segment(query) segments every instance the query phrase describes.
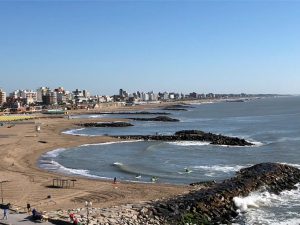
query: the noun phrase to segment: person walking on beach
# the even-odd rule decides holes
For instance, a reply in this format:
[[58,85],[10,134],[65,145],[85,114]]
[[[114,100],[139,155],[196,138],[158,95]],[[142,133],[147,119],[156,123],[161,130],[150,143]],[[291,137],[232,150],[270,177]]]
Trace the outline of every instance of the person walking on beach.
[[7,221],[8,217],[8,210],[6,207],[3,211],[3,219],[6,219]]
[[114,179],[113,183],[116,184],[117,180],[117,178],[115,176]]
[[27,211],[29,215],[31,212],[31,206],[28,202],[27,205]]

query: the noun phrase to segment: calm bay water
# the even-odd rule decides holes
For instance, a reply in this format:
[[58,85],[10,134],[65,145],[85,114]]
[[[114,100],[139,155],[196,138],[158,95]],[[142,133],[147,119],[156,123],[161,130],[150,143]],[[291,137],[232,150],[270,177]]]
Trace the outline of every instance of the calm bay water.
[[[161,134],[169,134],[179,130],[188,129],[196,129],[231,136],[244,138],[255,143],[255,147],[237,147],[215,146],[199,142],[146,142],[142,141],[121,143],[109,143],[94,145],[85,145],[70,149],[59,149],[48,153],[41,157],[40,166],[46,169],[66,173],[73,173],[98,178],[104,178],[111,179],[116,176],[119,180],[126,180],[138,182],[150,182],[152,176],[158,177],[158,182],[165,183],[186,184],[198,181],[215,180],[219,181],[234,176],[235,172],[242,168],[261,162],[277,162],[291,164],[300,168],[300,156],[299,152],[300,140],[300,97],[274,98],[258,99],[246,102],[238,102],[194,105],[187,111],[171,111],[170,117],[181,119],[179,123],[141,122],[131,122],[136,126],[123,128],[91,128],[68,131],[65,133],[80,135],[94,135],[153,134],[157,132]],[[249,206],[259,205],[261,208],[250,208],[245,214],[241,214],[238,224],[300,224],[300,193],[299,189],[291,192],[285,192],[278,196],[271,195],[266,192],[257,192],[248,197],[243,199],[244,203]],[[79,117],[106,117],[121,118],[138,117],[135,115],[83,115]]]

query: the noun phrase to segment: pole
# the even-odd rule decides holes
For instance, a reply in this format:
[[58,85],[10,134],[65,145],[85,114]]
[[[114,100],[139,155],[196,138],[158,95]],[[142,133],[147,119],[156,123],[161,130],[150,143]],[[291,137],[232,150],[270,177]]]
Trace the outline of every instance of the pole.
[[87,221],[86,225],[89,225],[89,207],[92,207],[92,202],[87,202],[86,200],[85,205],[86,203],[87,215]]
[[1,194],[2,204],[3,206],[3,194],[2,183],[4,182],[1,182]]
[[3,185],[2,187],[3,183],[8,182],[10,181],[7,180],[2,181],[0,182],[1,186],[1,201],[3,206],[4,201],[3,192]]
[[89,225],[89,207],[87,203],[87,225]]
[[87,225],[89,225],[89,207],[87,205]]

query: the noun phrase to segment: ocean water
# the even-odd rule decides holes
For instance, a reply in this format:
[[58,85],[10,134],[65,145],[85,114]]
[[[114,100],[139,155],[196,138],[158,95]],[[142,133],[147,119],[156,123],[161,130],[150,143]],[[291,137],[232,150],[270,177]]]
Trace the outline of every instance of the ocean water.
[[[70,149],[57,149],[42,156],[40,160],[40,167],[57,172],[77,174],[94,178],[111,179],[115,177],[120,180],[125,180],[135,182],[151,182],[151,177],[157,177],[159,183],[187,184],[192,182],[214,180],[219,181],[234,176],[237,170],[262,162],[277,162],[289,164],[300,168],[300,97],[280,97],[251,100],[246,102],[224,102],[213,104],[202,104],[194,105],[186,111],[170,111],[170,117],[178,119],[182,122],[176,123],[146,122],[132,121],[135,127],[115,128],[88,128],[66,131],[67,134],[93,136],[104,135],[141,134],[170,134],[182,129],[195,129],[244,138],[256,144],[251,147],[238,147],[216,146],[201,142],[179,142],[133,141],[118,143],[112,143],[85,145]],[[297,190],[283,192],[279,196],[270,194],[264,190],[254,193],[245,198],[237,198],[236,203],[240,208],[240,215],[236,222],[238,224],[300,224],[300,185]],[[145,117],[150,115],[83,115],[79,117],[111,117],[116,118]]]

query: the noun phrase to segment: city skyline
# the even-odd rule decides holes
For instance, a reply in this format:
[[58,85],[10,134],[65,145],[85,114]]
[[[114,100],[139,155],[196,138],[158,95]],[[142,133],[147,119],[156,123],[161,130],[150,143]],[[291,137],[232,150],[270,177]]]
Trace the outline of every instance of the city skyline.
[[1,1],[0,6],[0,24],[2,28],[0,39],[1,50],[0,57],[1,64],[0,71],[1,77],[0,86],[8,92],[18,89],[35,89],[41,86],[57,87],[62,86],[70,90],[78,88],[86,89],[95,94],[115,94],[120,86],[131,92],[139,90],[159,92],[160,90],[187,93],[194,91],[200,93],[226,93],[299,94],[300,72],[298,64],[300,57],[300,31],[298,27],[300,20],[300,2],[153,2],[109,2],[91,1],[87,2],[75,1],[58,2],[54,1]]

